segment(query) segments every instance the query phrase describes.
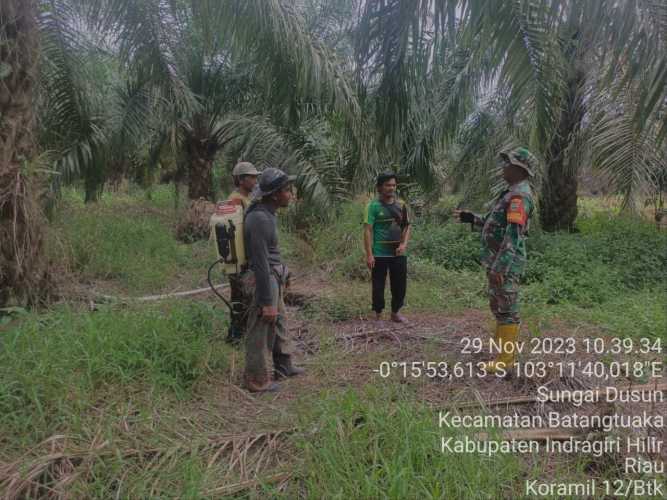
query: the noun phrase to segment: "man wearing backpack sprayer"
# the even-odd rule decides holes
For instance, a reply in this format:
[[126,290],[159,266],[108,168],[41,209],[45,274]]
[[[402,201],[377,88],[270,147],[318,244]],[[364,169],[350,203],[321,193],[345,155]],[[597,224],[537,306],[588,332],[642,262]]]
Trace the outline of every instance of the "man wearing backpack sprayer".
[[[238,343],[243,336],[245,330],[247,310],[250,304],[248,299],[243,293],[241,278],[246,269],[241,269],[239,273],[229,274],[229,278],[231,299],[231,313],[230,324],[226,341],[229,343]],[[234,205],[241,205],[244,211],[250,206],[250,196],[257,183],[257,179],[260,173],[251,162],[239,162],[235,166],[232,172],[235,189],[228,198],[227,203]]]
[[381,314],[385,306],[384,294],[387,271],[389,273],[391,293],[391,320],[400,323],[408,322],[399,312],[404,304],[407,282],[407,259],[406,252],[410,234],[410,227],[406,203],[396,198],[397,176],[391,172],[382,172],[377,178],[376,186],[379,196],[367,205],[365,213],[364,241],[367,265],[372,275],[372,306],[376,320],[381,319]]
[[251,195],[257,183],[257,179],[261,174],[251,162],[238,162],[235,166],[232,172],[233,181],[235,188],[228,198],[228,202],[235,203],[241,203],[244,209],[247,209],[250,204]]
[[523,273],[526,262],[526,239],[529,223],[534,207],[534,199],[528,178],[534,174],[530,162],[530,152],[524,148],[519,148],[513,151],[499,153],[503,163],[503,177],[509,186],[495,200],[490,211],[483,217],[466,210],[455,210],[454,215],[462,222],[482,228],[482,243],[481,262],[487,271],[490,308],[496,319],[495,342],[499,347],[499,353],[495,360],[485,363],[486,373],[495,373],[500,370],[509,370],[515,365],[520,323],[518,307],[519,279]]

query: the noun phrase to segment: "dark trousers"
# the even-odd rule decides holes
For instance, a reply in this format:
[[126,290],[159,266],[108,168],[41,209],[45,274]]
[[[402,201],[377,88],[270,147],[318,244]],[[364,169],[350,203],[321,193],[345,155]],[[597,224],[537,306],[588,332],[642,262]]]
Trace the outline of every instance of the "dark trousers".
[[389,272],[390,284],[392,298],[391,305],[392,313],[397,313],[404,304],[407,282],[407,256],[398,256],[396,257],[375,257],[375,265],[372,271],[372,310],[378,313],[383,311],[385,305],[384,294],[387,271]]

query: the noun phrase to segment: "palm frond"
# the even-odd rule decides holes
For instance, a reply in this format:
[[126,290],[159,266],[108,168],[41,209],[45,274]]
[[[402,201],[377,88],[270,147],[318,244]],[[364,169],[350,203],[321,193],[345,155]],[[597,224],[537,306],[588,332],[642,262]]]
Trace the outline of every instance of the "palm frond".
[[339,200],[349,193],[348,185],[339,173],[346,169],[349,161],[349,153],[331,138],[329,130],[325,122],[309,122],[297,133],[287,134],[264,117],[243,115],[229,115],[214,127],[216,141],[230,165],[241,159],[251,161],[259,166],[273,166],[298,175],[297,184],[304,198],[319,206],[326,206]]
[[143,0],[139,2],[124,0],[67,0],[76,6],[87,21],[89,28],[109,38],[120,59],[139,75],[140,80],[149,81],[161,90],[165,99],[174,102],[182,109],[194,109],[197,105],[197,101],[186,84],[176,61],[180,41],[185,37],[189,28],[187,21],[188,3],[163,0]]
[[[488,192],[497,194],[506,186],[499,167],[499,152],[527,145],[532,127],[524,124],[529,120],[515,114],[509,97],[500,90],[481,104],[465,121],[460,130],[455,143],[455,151],[446,176],[457,190],[462,192],[464,204],[486,199]],[[536,174],[532,181],[535,186],[539,186],[542,178],[542,162],[538,156],[533,155],[532,162]]]
[[41,142],[48,149],[53,150],[56,163],[56,170],[70,179],[88,169],[91,163],[94,153],[106,139],[99,119],[96,115],[85,93],[83,82],[87,77],[86,72],[85,56],[91,50],[82,41],[75,28],[76,14],[66,2],[50,1],[42,9],[38,19],[42,44],[42,62],[41,81],[42,91],[40,130]]
[[659,176],[667,169],[667,159],[664,149],[656,147],[659,125],[656,121],[646,126],[641,120],[646,94],[637,89],[631,93],[627,93],[623,101],[609,102],[610,94],[598,97],[600,113],[596,116],[593,125],[591,144],[593,166],[607,175],[617,190],[624,195],[624,206],[631,207],[636,195],[657,189]]
[[445,23],[454,22],[454,13],[451,7],[457,2],[422,0],[413,1],[399,0],[381,0],[374,2],[366,2],[362,17],[357,28],[356,51],[358,80],[375,96],[374,105],[375,122],[380,139],[391,144],[401,144],[403,130],[410,120],[409,111],[423,81],[432,70],[435,53],[442,43]]
[[354,92],[336,57],[325,45],[310,37],[301,14],[293,2],[282,0],[267,0],[259,2],[238,0],[221,1],[225,22],[220,28],[233,35],[237,53],[249,56],[266,75],[265,81],[280,82],[280,89],[274,87],[272,95],[277,102],[294,105],[296,98],[302,101],[315,100],[329,109],[334,109],[346,114],[352,122],[358,115],[358,103]]

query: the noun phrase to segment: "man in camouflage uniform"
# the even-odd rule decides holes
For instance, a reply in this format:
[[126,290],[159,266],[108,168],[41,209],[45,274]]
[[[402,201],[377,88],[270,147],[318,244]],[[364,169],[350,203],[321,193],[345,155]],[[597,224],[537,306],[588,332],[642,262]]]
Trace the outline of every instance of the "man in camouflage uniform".
[[520,321],[518,309],[519,280],[524,271],[526,260],[526,248],[525,243],[530,217],[534,208],[534,200],[528,178],[533,175],[529,151],[523,147],[510,152],[503,152],[499,155],[503,161],[503,177],[509,186],[492,203],[492,209],[483,217],[465,210],[456,210],[455,214],[460,220],[482,228],[482,243],[481,262],[487,272],[490,307],[496,319],[495,343],[499,348],[499,353],[496,359],[485,364],[487,373],[495,373],[498,369],[506,370],[511,369],[515,363]]
[[[230,324],[226,341],[233,344],[239,343],[244,334],[247,318],[247,313],[252,297],[248,297],[243,293],[242,278],[247,269],[247,264],[239,273],[231,274],[229,276],[231,299],[231,311]],[[245,213],[250,204],[250,196],[257,183],[257,180],[260,173],[251,162],[238,162],[234,168],[232,174],[235,189],[228,198],[227,203],[235,205],[241,205]]]

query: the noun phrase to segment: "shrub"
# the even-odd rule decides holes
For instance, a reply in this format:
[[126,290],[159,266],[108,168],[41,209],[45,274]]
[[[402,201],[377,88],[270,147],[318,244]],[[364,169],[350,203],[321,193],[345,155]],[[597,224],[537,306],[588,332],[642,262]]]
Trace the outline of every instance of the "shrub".
[[667,257],[664,250],[667,246],[667,235],[656,230],[651,224],[641,220],[620,217],[610,218],[601,213],[588,219],[580,219],[581,233],[534,233],[527,243],[529,255],[524,280],[528,283],[541,282],[546,290],[546,303],[556,303],[571,301],[586,305],[603,302],[625,290],[638,290],[664,282]]
[[455,208],[457,208],[461,202],[460,197],[451,195],[444,195],[435,203],[426,205],[423,210],[422,220],[434,224],[443,224],[448,222],[452,222],[452,214]]
[[455,224],[448,224],[418,223],[412,226],[412,242],[410,246],[410,253],[421,258],[425,258],[450,270],[479,270],[478,260],[480,251],[480,233],[471,231],[469,225]]
[[[603,302],[618,295],[624,290],[638,290],[662,284],[667,277],[667,233],[659,231],[650,223],[644,220],[619,216],[611,218],[604,214],[597,214],[589,218],[581,218],[578,224],[581,229],[580,233],[547,233],[532,230],[527,242],[528,258],[523,281],[528,284],[540,284],[530,289],[535,296],[531,297],[526,293],[526,300],[553,304],[565,302],[574,302],[586,306]],[[411,254],[421,259],[427,259],[449,270],[479,270],[478,258],[480,245],[478,232],[471,232],[468,225],[421,223],[414,226]]]
[[364,279],[368,273],[365,263],[363,244],[363,227],[364,205],[351,202],[341,205],[340,214],[333,223],[315,227],[308,236],[312,243],[316,264],[329,268],[339,276],[354,279]]
[[647,286],[664,283],[667,276],[667,232],[659,230],[651,223],[638,217],[622,216],[612,218],[605,214],[599,214],[593,217],[581,220],[579,226],[583,234],[591,240],[590,247],[591,255],[598,261],[614,269],[619,275],[623,284],[632,289],[641,289]]

